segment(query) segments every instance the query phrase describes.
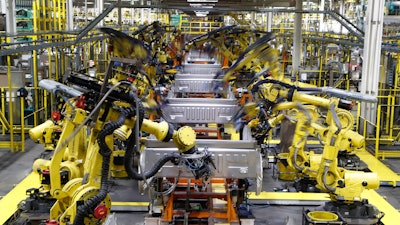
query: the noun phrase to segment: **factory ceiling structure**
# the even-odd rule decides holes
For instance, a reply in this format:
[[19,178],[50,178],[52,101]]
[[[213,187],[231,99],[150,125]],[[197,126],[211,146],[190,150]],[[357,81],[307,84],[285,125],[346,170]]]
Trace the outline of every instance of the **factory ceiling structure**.
[[141,0],[125,1],[123,0],[115,1],[104,0],[106,1],[84,0],[80,0],[78,1],[74,1],[74,5],[78,7],[87,7],[89,8],[96,7],[97,3],[106,6],[113,4],[118,4],[126,6],[135,7],[151,7],[169,9],[179,9],[186,12],[201,10],[208,11],[212,13],[220,13],[230,11],[255,11],[271,7],[295,7],[295,0],[282,0],[278,1],[270,0],[171,0]]

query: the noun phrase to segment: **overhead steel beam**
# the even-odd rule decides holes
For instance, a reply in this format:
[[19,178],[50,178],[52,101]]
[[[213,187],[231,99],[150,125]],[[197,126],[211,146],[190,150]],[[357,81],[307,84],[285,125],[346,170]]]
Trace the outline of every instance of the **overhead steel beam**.
[[364,32],[361,30],[347,19],[340,14],[336,12],[332,11],[328,11],[328,13],[327,14],[331,16],[343,26],[351,33],[361,40],[363,40],[363,38]]
[[76,43],[80,41],[83,37],[87,35],[89,31],[90,31],[104,18],[115,8],[116,4],[113,4],[108,7],[98,16],[92,21],[83,29],[81,30],[76,38]]

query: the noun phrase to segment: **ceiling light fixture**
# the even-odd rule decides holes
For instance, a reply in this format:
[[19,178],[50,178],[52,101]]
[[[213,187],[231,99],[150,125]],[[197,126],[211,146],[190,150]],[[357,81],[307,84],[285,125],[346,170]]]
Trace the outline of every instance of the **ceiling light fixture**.
[[209,13],[209,11],[194,11],[197,17],[206,17]]
[[199,8],[213,8],[215,4],[208,4],[194,3],[194,4],[192,3],[188,4],[192,7]]
[[216,3],[219,1],[217,0],[187,0],[187,2],[192,3]]

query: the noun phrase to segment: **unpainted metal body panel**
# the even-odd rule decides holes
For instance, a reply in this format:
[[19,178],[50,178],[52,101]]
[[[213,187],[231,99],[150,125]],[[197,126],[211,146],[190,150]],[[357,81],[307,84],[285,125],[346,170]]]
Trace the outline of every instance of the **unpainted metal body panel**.
[[[198,140],[197,145],[200,152],[206,148],[212,155],[213,160],[216,167],[212,174],[213,177],[218,178],[225,178],[250,179],[255,180],[257,192],[261,192],[263,175],[262,158],[260,152],[257,148],[256,143],[251,141],[231,141],[227,142],[216,140]],[[167,154],[173,153],[177,153],[178,151],[172,142],[165,143],[154,140],[148,140],[146,143],[146,148],[142,153],[140,159],[141,166],[144,171],[149,171],[160,158]],[[193,174],[183,166],[179,172],[180,168],[168,162],[159,170],[155,177],[177,177],[179,173],[182,178],[193,178]]]
[[225,124],[231,122],[233,117],[239,109],[235,99],[209,98],[206,99],[202,98],[168,98],[168,104],[163,108],[164,118],[167,122],[176,123],[214,123]]

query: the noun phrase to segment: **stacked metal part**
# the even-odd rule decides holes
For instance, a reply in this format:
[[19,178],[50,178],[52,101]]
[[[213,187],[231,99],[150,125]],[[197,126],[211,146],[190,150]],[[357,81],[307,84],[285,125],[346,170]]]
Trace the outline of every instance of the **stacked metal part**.
[[[218,124],[226,124],[231,123],[239,107],[235,98],[228,88],[220,88],[215,92],[215,88],[222,79],[215,79],[216,73],[221,70],[221,64],[215,58],[203,54],[199,51],[190,51],[182,65],[182,68],[175,76],[173,87],[168,97],[166,106],[162,108],[164,118],[168,123],[179,124],[187,124],[193,126],[197,125]],[[213,154],[216,165],[216,169],[213,173],[213,177],[224,178],[249,178],[257,180],[257,191],[261,190],[262,173],[261,158],[254,141],[227,141],[223,142],[216,140],[199,140],[198,138],[197,143],[199,149],[205,149]],[[155,141],[147,140],[146,149],[141,156],[142,165],[144,165],[145,172],[153,161],[166,153],[175,151],[174,145],[170,144],[160,143]],[[163,177],[175,177],[178,173],[180,169],[175,166],[166,164],[163,168],[156,176]],[[181,176],[190,178],[193,174],[184,171]]]
[[215,79],[216,73],[221,70],[221,64],[212,57],[202,54],[198,51],[190,51],[183,64],[182,70],[175,75],[175,81],[173,89],[168,98],[168,103],[164,110],[164,119],[172,123],[185,123],[196,124],[217,123],[222,124],[229,123],[238,109],[237,102],[233,95],[228,88],[223,89],[222,87],[215,90],[216,85],[221,82],[221,79]]

